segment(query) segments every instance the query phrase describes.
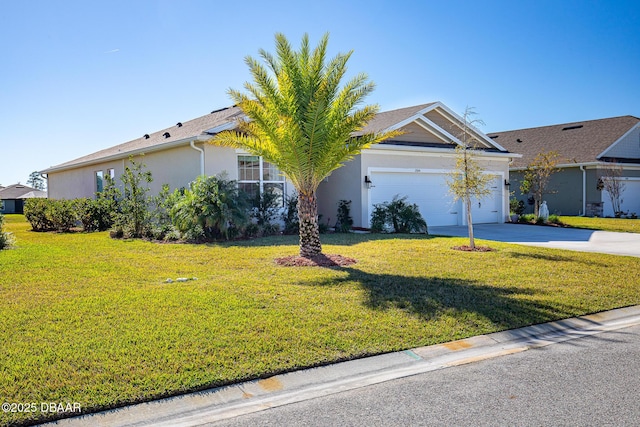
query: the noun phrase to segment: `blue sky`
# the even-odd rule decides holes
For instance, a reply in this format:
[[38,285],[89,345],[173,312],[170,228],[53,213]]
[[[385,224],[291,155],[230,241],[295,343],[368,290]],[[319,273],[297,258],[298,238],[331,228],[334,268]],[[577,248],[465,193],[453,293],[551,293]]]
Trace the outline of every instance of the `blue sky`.
[[108,1],[0,0],[0,51],[0,184],[24,183],[31,173],[196,117],[231,104],[226,89],[239,88],[250,77],[243,59],[246,55],[256,56],[260,47],[273,52],[275,32],[283,32],[296,47],[305,31],[314,45],[323,33],[330,32],[330,54],[355,50],[348,66],[351,73],[365,71],[378,86],[368,100],[386,110],[440,100],[458,113],[472,105],[485,124],[481,129],[489,132],[624,115],[640,116],[640,1],[539,0],[497,1],[426,0],[362,1],[252,1],[148,0]]

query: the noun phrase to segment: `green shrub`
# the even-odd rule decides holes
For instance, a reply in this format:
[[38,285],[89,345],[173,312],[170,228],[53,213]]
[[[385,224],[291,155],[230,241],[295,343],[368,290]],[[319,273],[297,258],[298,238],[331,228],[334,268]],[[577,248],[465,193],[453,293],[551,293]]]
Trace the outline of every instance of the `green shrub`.
[[118,201],[118,209],[115,215],[113,235],[121,235],[127,238],[137,238],[144,237],[149,235],[151,226],[150,221],[150,205],[151,201],[147,194],[149,190],[148,184],[153,181],[151,172],[145,170],[146,166],[144,164],[136,162],[131,158],[129,158],[130,166],[126,166],[123,174],[121,178],[123,185],[122,197]]
[[524,214],[526,215],[521,215],[518,220],[518,222],[523,223],[535,223],[537,218],[536,218],[535,214]]
[[336,221],[335,232],[346,233],[350,232],[353,225],[353,219],[350,214],[350,210],[351,200],[340,200],[338,204],[337,223]]
[[510,212],[514,214],[521,215],[525,214],[524,213],[525,207],[525,202],[522,200],[518,200],[514,198],[511,198],[509,202],[510,204]]
[[298,197],[297,193],[295,193],[285,198],[285,209],[282,215],[282,219],[284,223],[284,227],[283,234],[299,234],[299,221],[297,205],[298,203]]
[[180,234],[178,230],[173,226],[170,213],[173,206],[184,196],[184,189],[177,189],[171,194],[169,184],[163,184],[161,191],[157,196],[151,198],[151,203],[153,207],[149,217],[150,225],[148,228],[148,233],[152,239],[170,241],[179,240]]
[[552,214],[551,216],[550,214],[547,220],[547,223],[562,225],[563,224],[558,215]]
[[252,237],[258,235],[267,236],[276,234],[280,231],[280,227],[274,222],[278,215],[282,205],[282,196],[271,189],[268,189],[261,193],[257,193],[251,198],[247,195],[244,196],[250,201],[250,208],[249,215],[254,221],[258,228],[250,227],[246,229],[244,234],[248,237]]
[[420,213],[417,204],[407,204],[407,196],[401,197],[397,194],[391,202],[386,202],[374,205],[374,209],[371,219],[371,231],[375,233],[385,232],[398,233],[427,233],[427,226],[426,222]]
[[49,231],[54,229],[54,226],[48,218],[47,213],[50,203],[50,199],[36,198],[35,198],[25,200],[23,211],[25,217],[30,224],[33,231]]
[[0,213],[0,250],[5,249],[9,247],[13,244],[13,238],[12,234],[4,231],[4,217],[2,213]]
[[116,209],[115,201],[109,200],[99,196],[97,199],[82,198],[75,200],[75,205],[77,212],[77,216],[82,225],[85,232],[101,231],[105,231],[109,229],[113,226]]
[[200,176],[190,185],[190,189],[185,190],[183,197],[175,203],[170,212],[173,223],[180,232],[189,240],[199,240],[203,238],[207,240],[224,238],[228,240],[237,237],[247,222],[247,206],[245,197],[240,196],[235,181],[227,180],[222,176],[218,177],[214,176],[206,177]]
[[66,200],[62,199],[60,200],[48,200],[49,204],[48,208],[46,210],[46,216],[56,231],[61,232],[67,232],[76,225],[78,218],[76,207],[76,202],[73,200]]

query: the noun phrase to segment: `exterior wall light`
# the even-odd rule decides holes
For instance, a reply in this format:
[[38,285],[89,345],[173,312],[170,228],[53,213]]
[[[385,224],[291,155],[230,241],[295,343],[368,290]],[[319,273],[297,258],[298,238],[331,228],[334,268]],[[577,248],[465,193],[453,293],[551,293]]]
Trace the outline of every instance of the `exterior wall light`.
[[367,188],[368,189],[369,189],[373,186],[373,182],[371,181],[370,177],[366,175],[364,178],[364,182]]

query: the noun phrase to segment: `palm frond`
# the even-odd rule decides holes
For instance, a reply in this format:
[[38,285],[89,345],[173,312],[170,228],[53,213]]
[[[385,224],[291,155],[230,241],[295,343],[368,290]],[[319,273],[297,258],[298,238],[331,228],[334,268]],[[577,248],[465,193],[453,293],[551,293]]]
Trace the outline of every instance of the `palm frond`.
[[250,70],[253,80],[244,84],[245,92],[229,90],[229,94],[250,120],[239,122],[237,131],[223,132],[214,138],[213,143],[227,146],[240,147],[277,165],[300,192],[311,194],[328,174],[351,159],[366,147],[399,134],[399,132],[384,132],[368,134],[353,138],[353,133],[362,130],[378,111],[378,105],[367,105],[360,107],[365,97],[373,91],[375,86],[364,73],[359,73],[341,86],[352,51],[338,54],[327,61],[328,34],[324,35],[315,47],[311,50],[308,34],[303,35],[299,50],[295,51],[283,34],[279,33],[275,35],[275,55],[260,49],[261,63],[250,56],[244,59]]

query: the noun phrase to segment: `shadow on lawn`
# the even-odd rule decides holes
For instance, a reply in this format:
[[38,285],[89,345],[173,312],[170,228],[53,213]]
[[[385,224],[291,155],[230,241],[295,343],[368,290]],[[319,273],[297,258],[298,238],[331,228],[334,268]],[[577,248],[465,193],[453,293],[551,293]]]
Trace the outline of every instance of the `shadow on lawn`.
[[[351,246],[365,242],[383,240],[401,239],[405,240],[410,239],[431,239],[437,237],[445,237],[443,236],[434,236],[422,234],[389,234],[355,233],[330,233],[326,234],[322,234],[320,238],[322,245]],[[206,245],[215,246],[247,246],[251,247],[272,246],[288,246],[293,245],[298,246],[299,242],[299,235],[275,235],[271,236],[231,241],[219,241],[208,243]]]
[[468,312],[477,314],[488,319],[500,329],[510,329],[573,316],[581,310],[560,303],[548,305],[535,298],[539,291],[532,287],[504,287],[492,286],[473,281],[438,277],[411,277],[387,274],[373,274],[347,267],[338,269],[348,273],[348,277],[306,283],[312,286],[336,286],[343,282],[357,282],[366,290],[368,299],[365,304],[369,307],[378,310],[385,310],[396,307],[404,310],[425,320],[432,320],[452,311],[458,314]]
[[[556,262],[565,262],[580,263],[591,266],[596,266],[607,267],[610,265],[603,262],[594,261],[593,259],[584,260],[579,258],[578,256],[567,256],[554,254],[546,254],[534,252],[516,252],[518,251],[509,253],[510,257],[518,259],[524,259],[529,258],[529,259],[549,261]],[[575,255],[580,253],[574,252],[570,252]]]

